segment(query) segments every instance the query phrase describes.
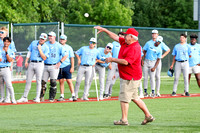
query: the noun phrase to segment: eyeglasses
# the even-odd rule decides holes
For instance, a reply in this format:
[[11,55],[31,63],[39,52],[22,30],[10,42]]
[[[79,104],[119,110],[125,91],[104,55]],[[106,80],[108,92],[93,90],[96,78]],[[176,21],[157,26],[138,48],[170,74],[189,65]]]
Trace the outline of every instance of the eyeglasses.
[[2,34],[6,33],[4,31],[0,31],[1,35]]
[[113,49],[109,46],[107,46],[108,49]]
[[90,44],[97,44],[94,42],[90,42]]

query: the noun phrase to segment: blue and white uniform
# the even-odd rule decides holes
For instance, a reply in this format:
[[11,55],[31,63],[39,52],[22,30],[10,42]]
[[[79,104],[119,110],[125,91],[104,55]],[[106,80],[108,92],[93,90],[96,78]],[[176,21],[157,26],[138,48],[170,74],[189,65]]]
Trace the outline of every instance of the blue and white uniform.
[[84,90],[83,99],[87,99],[89,90],[89,81],[91,77],[92,73],[92,66],[96,64],[95,63],[99,53],[97,49],[96,48],[90,49],[89,46],[84,46],[82,47],[77,51],[74,53],[81,57],[81,63],[78,70],[76,81],[75,90],[75,94],[76,98],[78,98],[78,94],[80,86],[81,81],[84,75],[85,75],[85,83]]
[[[31,84],[33,76],[36,75],[36,84],[37,82],[36,89],[36,99],[39,100],[41,91],[41,81],[44,68],[44,62],[40,55],[38,48],[39,42],[39,40],[34,40],[36,41],[32,41],[32,42],[27,49],[28,49],[29,52],[31,52],[30,57],[30,61],[27,72],[26,77],[26,84],[23,96],[23,98],[28,98],[28,94],[31,88]],[[41,47],[42,51],[47,58],[49,57],[49,49],[46,43],[44,43]],[[19,100],[18,100],[19,102],[21,101]]]
[[200,44],[197,44],[197,43],[193,45],[190,44],[192,43],[188,44],[191,46],[191,58],[189,58],[189,74],[195,73],[194,74],[200,73],[200,66],[197,65],[200,64]]
[[[112,65],[112,69],[110,69],[112,70],[108,69],[108,73],[106,81],[105,90],[105,94],[108,94],[110,97],[112,93],[112,88],[119,76],[118,68],[118,64],[114,62],[112,62],[111,65]],[[118,56],[121,46],[119,42],[115,41],[111,43],[113,44],[112,54],[112,58],[118,58]],[[113,76],[115,76],[115,79],[113,79]]]
[[155,88],[155,70],[153,73],[151,70],[155,65],[156,62],[158,58],[161,59],[162,55],[162,51],[160,47],[158,47],[154,46],[154,43],[146,43],[144,47],[143,48],[144,51],[146,51],[146,54],[144,64],[143,70],[144,80],[144,89],[147,89],[148,87],[148,75],[150,76],[150,80],[151,90],[153,90],[154,92]]
[[175,66],[175,75],[174,79],[173,92],[175,92],[176,94],[178,83],[178,82],[181,72],[183,72],[184,82],[185,89],[184,90],[185,92],[189,92],[188,76],[189,74],[189,64],[188,59],[189,61],[189,57],[191,54],[191,49],[190,45],[186,44],[188,43],[182,44],[178,43],[180,44],[176,44],[173,50],[172,55],[175,56],[176,63]]
[[[92,69],[95,69],[99,74],[100,90],[100,99],[103,99],[104,86],[105,74],[105,68],[109,66],[110,63],[96,63],[95,68]],[[98,60],[105,61],[106,58],[111,57],[112,57],[111,53],[109,53],[105,54],[104,52],[105,48],[100,48],[102,47],[98,48],[99,54],[97,57]],[[90,79],[89,85],[91,88],[91,84],[93,80],[94,75],[94,71],[92,71],[92,75]]]

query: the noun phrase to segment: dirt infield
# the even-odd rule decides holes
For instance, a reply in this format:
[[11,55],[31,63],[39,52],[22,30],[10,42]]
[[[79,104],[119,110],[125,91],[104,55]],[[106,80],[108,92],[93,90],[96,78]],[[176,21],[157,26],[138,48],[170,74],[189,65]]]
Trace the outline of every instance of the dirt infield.
[[[94,101],[98,102],[97,99],[98,98],[89,98],[89,101],[85,101],[80,99],[79,97],[77,101],[71,101],[67,99],[64,100],[66,101],[62,101],[58,102],[57,99],[53,102],[50,102],[48,99],[43,102],[37,103],[33,102],[33,100],[29,100],[28,102],[24,103],[10,104],[12,103],[0,103],[0,106],[11,105],[15,105],[30,104],[38,104],[49,103],[53,103],[51,104],[56,103],[60,103],[75,102],[96,102]],[[181,96],[181,94],[177,94],[176,96],[171,96],[171,94],[162,94],[162,95],[161,97],[157,97],[153,98],[149,97],[141,98],[142,99],[153,99],[168,98],[179,98],[183,97],[188,98],[185,96]],[[99,102],[103,101],[107,101],[118,100],[118,97],[112,97],[112,98],[101,100]],[[200,93],[192,93],[194,94],[190,94],[191,96],[189,97],[200,97]]]

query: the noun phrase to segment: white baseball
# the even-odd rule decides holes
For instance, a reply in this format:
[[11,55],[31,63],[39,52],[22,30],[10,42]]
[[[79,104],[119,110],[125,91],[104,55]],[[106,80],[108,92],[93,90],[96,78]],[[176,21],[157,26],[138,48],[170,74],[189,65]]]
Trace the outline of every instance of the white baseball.
[[85,17],[89,17],[89,14],[87,13],[84,14]]

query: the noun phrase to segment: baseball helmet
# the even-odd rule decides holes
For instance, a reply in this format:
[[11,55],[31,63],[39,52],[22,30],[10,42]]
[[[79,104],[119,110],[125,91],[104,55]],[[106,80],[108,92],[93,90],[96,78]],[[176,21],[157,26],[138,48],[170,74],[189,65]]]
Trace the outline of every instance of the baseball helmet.
[[167,74],[169,77],[173,77],[174,70],[173,69],[169,69],[167,73]]

